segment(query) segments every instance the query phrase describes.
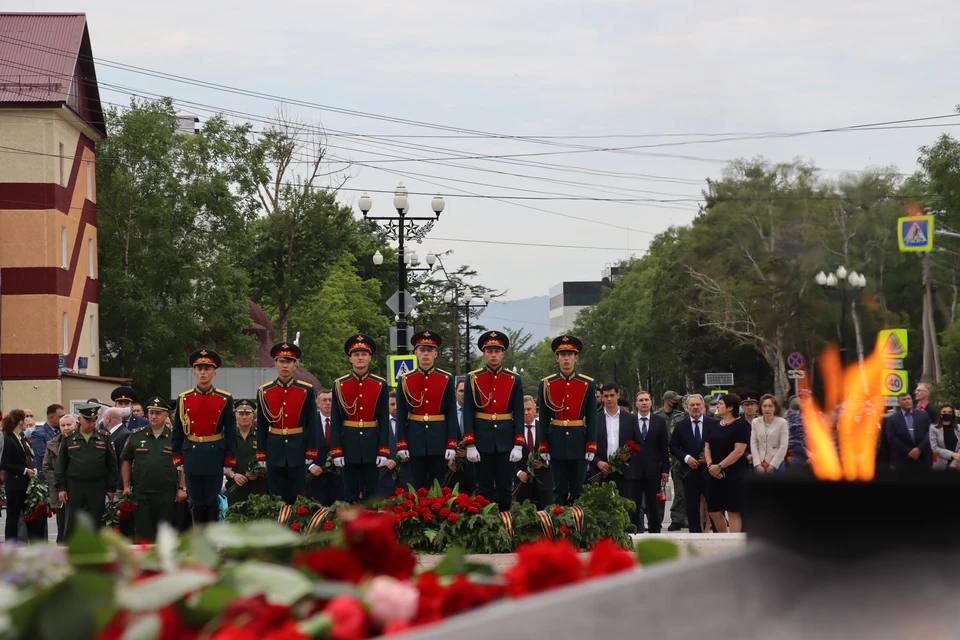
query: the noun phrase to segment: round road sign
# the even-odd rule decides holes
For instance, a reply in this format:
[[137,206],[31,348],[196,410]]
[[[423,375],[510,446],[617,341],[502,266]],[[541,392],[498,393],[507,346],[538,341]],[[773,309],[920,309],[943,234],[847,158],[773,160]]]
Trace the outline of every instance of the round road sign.
[[889,373],[884,380],[884,385],[888,391],[894,394],[899,394],[903,389],[903,380],[897,373]]
[[805,360],[802,354],[798,352],[794,352],[789,355],[787,359],[787,363],[790,368],[795,370],[802,369],[805,364]]

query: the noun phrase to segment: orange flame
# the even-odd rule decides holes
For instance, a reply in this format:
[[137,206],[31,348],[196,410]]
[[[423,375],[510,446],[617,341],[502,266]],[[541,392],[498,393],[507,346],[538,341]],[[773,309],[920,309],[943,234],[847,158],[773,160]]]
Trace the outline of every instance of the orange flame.
[[834,481],[868,481],[874,478],[877,445],[884,404],[882,372],[883,359],[879,343],[875,352],[866,359],[862,366],[857,362],[843,370],[837,348],[830,346],[821,357],[821,368],[824,381],[826,407],[831,411],[825,414],[808,393],[801,394],[801,407],[810,463],[818,479]]

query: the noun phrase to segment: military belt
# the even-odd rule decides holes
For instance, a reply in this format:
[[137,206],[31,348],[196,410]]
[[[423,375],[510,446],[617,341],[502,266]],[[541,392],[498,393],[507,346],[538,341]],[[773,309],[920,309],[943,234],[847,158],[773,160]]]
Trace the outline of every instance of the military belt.
[[503,420],[513,420],[513,414],[511,413],[500,414],[476,413],[474,418],[485,420],[490,420],[494,421]]
[[442,414],[438,415],[424,415],[408,414],[408,418],[413,421],[420,422],[443,421],[446,419],[446,416]]
[[569,420],[551,419],[551,426],[572,427],[580,427],[585,426],[585,420]]
[[373,428],[377,427],[377,421],[374,420],[370,421],[359,420],[361,421],[343,421],[342,424],[344,427],[355,428]]
[[205,443],[206,442],[215,442],[223,439],[223,433],[217,433],[212,435],[206,436],[186,435],[187,439],[193,442]]
[[303,433],[303,428],[275,428],[271,427],[269,430],[269,433],[275,435],[295,435]]

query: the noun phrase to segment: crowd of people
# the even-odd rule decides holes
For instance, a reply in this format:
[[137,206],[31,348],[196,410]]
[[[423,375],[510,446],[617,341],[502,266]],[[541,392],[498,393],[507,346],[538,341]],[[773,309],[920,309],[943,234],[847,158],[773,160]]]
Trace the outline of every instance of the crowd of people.
[[[357,333],[344,343],[352,371],[321,390],[294,377],[301,351],[297,345],[282,342],[272,348],[278,378],[260,388],[256,399],[237,399],[212,384],[221,358],[212,349],[199,349],[189,356],[197,384],[170,404],[158,396],[141,405],[133,388],[120,386],[111,395],[112,407],[93,399],[68,415],[60,404],[50,405],[40,426],[29,410],[14,409],[3,416],[0,467],[6,479],[6,541],[46,537],[46,519],[23,521],[29,481],[40,473],[48,483],[60,541],[74,529],[80,511],[99,522],[109,501],[134,500],[134,517],[122,525],[125,535],[152,541],[160,522],[170,522],[182,529],[219,519],[224,501],[233,505],[256,495],[272,494],[291,504],[302,494],[328,507],[338,501],[369,502],[393,496],[398,488],[432,486],[435,482],[482,495],[506,511],[514,501],[531,501],[540,509],[577,500],[586,482],[613,482],[620,494],[635,502],[631,530],[660,533],[667,494],[672,493],[669,531],[742,531],[742,479],[748,474],[770,474],[807,466],[800,397],[793,397],[785,411],[773,395],[749,391],[706,396],[665,391],[657,408],[649,391],[637,392],[631,405],[614,382],[601,384],[575,370],[582,344],[575,336],[561,336],[552,342],[559,372],[542,379],[535,395],[525,394],[519,374],[501,367],[510,340],[502,333],[487,331],[477,341],[486,365],[459,379],[433,365],[443,338],[423,330],[412,337],[419,366],[393,388],[368,370],[377,346],[371,337]],[[960,458],[954,406],[930,403],[930,386],[921,382],[915,396],[901,394],[897,408],[884,418],[876,459],[880,470],[957,470]]]

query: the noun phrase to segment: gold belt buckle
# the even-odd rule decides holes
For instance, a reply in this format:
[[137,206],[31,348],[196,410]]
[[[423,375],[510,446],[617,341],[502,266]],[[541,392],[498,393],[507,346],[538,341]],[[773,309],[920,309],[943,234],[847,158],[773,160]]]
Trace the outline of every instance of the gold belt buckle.
[[362,420],[358,420],[359,428],[363,428],[364,426],[364,421]]
[[495,412],[492,416],[493,421],[497,421],[498,414],[496,413]]
[[424,415],[424,422],[429,422],[429,415]]
[[567,427],[569,422],[568,420],[564,420],[563,422],[563,426]]
[[198,440],[200,443],[204,442],[204,437],[199,435]]
[[282,431],[282,435],[287,435],[288,430],[287,428],[283,428]]

